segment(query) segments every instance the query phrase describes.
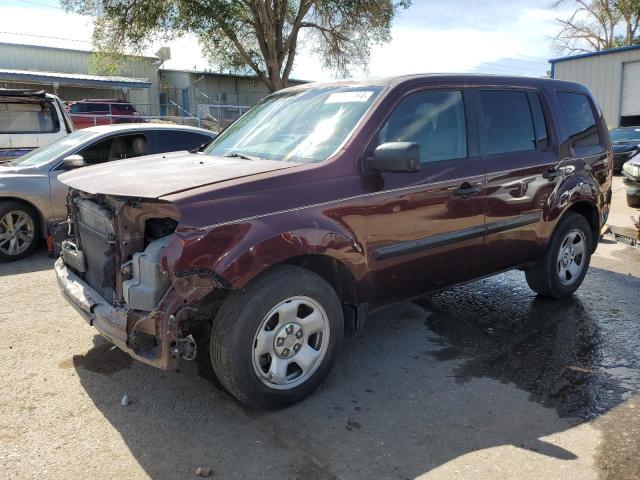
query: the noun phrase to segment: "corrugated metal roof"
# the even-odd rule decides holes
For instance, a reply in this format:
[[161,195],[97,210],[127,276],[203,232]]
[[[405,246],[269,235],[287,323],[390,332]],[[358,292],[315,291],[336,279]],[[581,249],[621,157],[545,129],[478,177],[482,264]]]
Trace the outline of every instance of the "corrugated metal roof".
[[[14,41],[10,42],[6,41],[0,41],[0,46],[23,47],[39,49],[43,49],[59,51],[63,51],[79,53],[90,54],[95,53],[95,51],[89,48],[80,48],[62,47],[38,44],[32,41],[28,43],[24,42]],[[125,57],[136,59],[145,59],[154,61],[158,60],[158,57],[150,55],[144,55],[124,54]]]
[[628,46],[612,49],[586,53],[582,54],[564,57],[554,58],[547,61],[552,64],[559,62],[568,61],[577,59],[590,57],[602,55],[610,54],[632,50],[640,49],[640,45],[635,45],[631,46]]
[[24,70],[0,69],[0,80],[43,83],[47,83],[58,82],[67,84],[82,85],[104,86],[109,87],[146,88],[152,87],[152,82],[146,78],[139,78],[112,76],[107,76],[54,72]]

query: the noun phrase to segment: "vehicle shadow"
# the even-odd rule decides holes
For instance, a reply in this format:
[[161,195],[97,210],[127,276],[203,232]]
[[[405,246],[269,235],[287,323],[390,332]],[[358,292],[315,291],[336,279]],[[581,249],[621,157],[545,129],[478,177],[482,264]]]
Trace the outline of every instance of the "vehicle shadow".
[[4,263],[0,263],[0,277],[5,276],[30,273],[52,269],[56,259],[49,257],[47,251],[44,249],[38,249],[29,257],[16,261]]
[[[435,294],[417,302],[392,306],[371,315],[363,333],[345,339],[343,351],[327,381],[306,401],[282,411],[267,412],[244,409],[207,377],[203,364],[184,363],[180,372],[162,372],[128,360],[123,352],[110,350],[98,335],[95,349],[73,360],[79,378],[95,405],[121,435],[136,460],[153,479],[191,478],[198,466],[211,468],[217,478],[413,478],[470,452],[495,446],[512,445],[565,461],[576,461],[576,453],[541,439],[604,413],[621,403],[625,392],[640,390],[636,377],[618,374],[619,358],[627,358],[629,371],[639,372],[638,328],[631,295],[637,295],[639,281],[604,270],[592,269],[578,295],[556,303],[536,297],[526,287],[521,272],[512,272]],[[630,301],[614,307],[606,300],[611,289]],[[119,400],[126,392],[133,403],[123,408]],[[117,366],[105,370],[103,363]]]

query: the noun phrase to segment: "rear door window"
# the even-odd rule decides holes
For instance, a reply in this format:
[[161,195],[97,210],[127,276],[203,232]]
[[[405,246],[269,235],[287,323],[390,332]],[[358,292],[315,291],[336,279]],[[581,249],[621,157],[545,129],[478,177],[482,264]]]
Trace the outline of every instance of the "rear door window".
[[585,147],[600,145],[600,138],[597,126],[597,122],[590,102],[586,95],[580,93],[570,92],[558,92],[557,95],[569,132],[569,138],[573,147]]
[[[536,150],[538,143],[531,109],[527,92],[511,90],[478,90],[478,96],[481,110],[480,129],[481,151],[483,155],[504,154]],[[540,128],[540,137],[546,139],[546,129]]]
[[53,105],[47,102],[2,102],[0,105],[0,133],[53,133],[59,131],[59,120]]
[[378,144],[390,142],[414,142],[420,146],[421,163],[425,163],[463,158],[467,157],[467,137],[465,113],[462,92],[458,90],[450,91],[427,91],[410,94],[399,103],[381,129],[378,136]]

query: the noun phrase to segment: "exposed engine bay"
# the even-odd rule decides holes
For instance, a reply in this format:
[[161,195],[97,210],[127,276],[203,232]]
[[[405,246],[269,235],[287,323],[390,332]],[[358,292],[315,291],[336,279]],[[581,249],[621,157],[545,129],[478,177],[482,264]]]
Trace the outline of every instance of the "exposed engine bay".
[[[95,318],[90,321],[108,338],[122,347],[122,343],[137,356],[155,366],[167,368],[166,359],[178,355],[188,359],[195,358],[196,346],[192,336],[183,332],[178,326],[188,308],[181,305],[184,301],[172,286],[172,276],[162,265],[162,256],[179,222],[179,211],[171,203],[88,194],[71,189],[68,199],[68,238],[62,242],[61,258],[67,268],[103,298],[92,298],[96,303],[88,307]],[[101,318],[98,309],[110,311]]]

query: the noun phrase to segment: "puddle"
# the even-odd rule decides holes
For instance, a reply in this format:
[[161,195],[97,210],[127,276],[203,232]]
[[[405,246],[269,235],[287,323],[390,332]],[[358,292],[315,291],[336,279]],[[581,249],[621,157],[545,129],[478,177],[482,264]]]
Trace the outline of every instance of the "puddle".
[[[462,363],[453,371],[457,382],[463,383],[475,377],[486,377],[513,384],[530,393],[532,400],[556,409],[560,416],[587,419],[600,415],[622,403],[629,393],[640,392],[640,328],[637,321],[638,283],[629,282],[629,277],[593,268],[577,295],[561,300],[549,300],[538,297],[528,289],[522,273],[512,272],[438,293],[416,302],[433,313],[425,319],[426,325],[445,340],[444,348],[430,354],[442,362],[461,358]],[[616,296],[608,297],[607,291],[616,291]]]

